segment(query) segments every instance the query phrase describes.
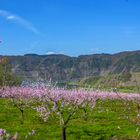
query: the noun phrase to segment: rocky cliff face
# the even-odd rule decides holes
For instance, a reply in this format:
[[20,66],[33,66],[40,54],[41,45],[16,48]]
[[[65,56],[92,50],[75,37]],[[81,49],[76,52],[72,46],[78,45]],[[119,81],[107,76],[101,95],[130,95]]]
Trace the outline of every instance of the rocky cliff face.
[[118,74],[127,72],[140,72],[140,51],[132,51],[130,52],[123,52],[111,55],[112,54],[99,54],[87,55],[83,55],[76,57],[72,57],[64,55],[45,55],[27,54],[23,56],[7,56],[9,59],[12,69],[13,72],[19,75],[20,75],[26,79],[29,78],[35,79],[40,78],[45,79],[47,80],[51,78],[54,81],[60,81],[75,80],[86,77],[95,76],[99,76],[111,74]]

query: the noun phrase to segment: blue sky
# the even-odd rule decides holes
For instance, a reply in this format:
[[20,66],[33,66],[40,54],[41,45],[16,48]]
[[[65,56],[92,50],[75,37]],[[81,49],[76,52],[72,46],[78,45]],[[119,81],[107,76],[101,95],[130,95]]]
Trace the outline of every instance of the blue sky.
[[122,51],[136,50],[140,50],[140,0],[0,0],[0,39],[3,41],[0,45],[0,54],[7,55],[22,55],[27,53],[48,54],[57,53],[69,55],[73,56],[77,56],[81,54],[106,53],[114,53]]

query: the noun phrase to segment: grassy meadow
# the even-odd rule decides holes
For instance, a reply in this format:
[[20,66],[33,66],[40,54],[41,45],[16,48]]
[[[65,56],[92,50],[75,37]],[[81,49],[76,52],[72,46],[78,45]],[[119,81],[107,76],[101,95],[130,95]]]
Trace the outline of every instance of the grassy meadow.
[[[139,127],[136,124],[136,112],[137,106],[134,102],[125,103],[121,101],[98,101],[96,106],[90,114],[87,114],[87,115],[86,119],[85,116],[81,117],[80,113],[82,113],[83,112],[78,112],[76,116],[69,122],[67,130],[67,139],[70,140],[121,140],[125,140],[140,139],[138,136],[139,131],[138,130]],[[52,118],[48,118],[50,119],[46,122],[43,121],[34,110],[30,109],[30,108],[25,110],[24,117],[24,122],[25,123],[21,124],[20,119],[20,113],[18,109],[12,105],[10,101],[5,99],[0,99],[0,128],[6,129],[8,133],[12,134],[13,136],[16,131],[20,135],[19,139],[25,139],[25,137],[31,130],[35,130],[36,132],[35,136],[33,136],[27,139],[36,140],[57,140],[61,139],[61,132],[59,124],[59,120]]]

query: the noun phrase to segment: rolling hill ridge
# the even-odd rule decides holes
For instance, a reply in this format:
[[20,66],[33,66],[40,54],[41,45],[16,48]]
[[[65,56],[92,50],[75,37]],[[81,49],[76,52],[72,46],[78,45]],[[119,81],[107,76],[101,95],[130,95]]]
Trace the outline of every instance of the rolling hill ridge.
[[[38,78],[47,80],[51,79],[54,81],[73,81],[85,78],[91,77],[104,76],[120,74],[127,73],[139,73],[140,71],[140,50],[136,51],[122,52],[119,53],[113,54],[99,54],[87,55],[83,55],[76,57],[71,57],[69,56],[56,54],[52,55],[43,55],[31,54],[27,54],[23,56],[7,56],[10,62],[11,66],[13,72],[21,76],[25,79],[38,79]],[[0,56],[3,57],[5,56]]]

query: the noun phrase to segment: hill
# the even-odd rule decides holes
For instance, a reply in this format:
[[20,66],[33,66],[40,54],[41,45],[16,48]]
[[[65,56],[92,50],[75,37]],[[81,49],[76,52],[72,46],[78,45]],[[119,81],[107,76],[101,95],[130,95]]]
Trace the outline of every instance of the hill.
[[[27,54],[23,56],[7,56],[9,59],[12,69],[12,71],[16,74],[20,75],[25,79],[43,79],[47,80],[51,79],[54,81],[62,82],[71,81],[79,81],[83,83],[83,79],[89,81],[86,79],[93,77],[105,77],[107,76],[108,81],[114,77],[114,75],[124,75],[125,72],[125,78],[123,82],[127,82],[131,81],[131,78],[134,79],[134,75],[136,72],[136,74],[140,72],[140,50],[136,51],[122,52],[119,53],[113,54],[99,54],[87,55],[83,55],[76,57],[72,57],[64,55],[55,54],[51,55],[43,55],[31,54]],[[104,82],[104,79],[100,81]],[[139,79],[138,77],[136,76],[138,80]],[[3,57],[5,56],[0,56]]]

